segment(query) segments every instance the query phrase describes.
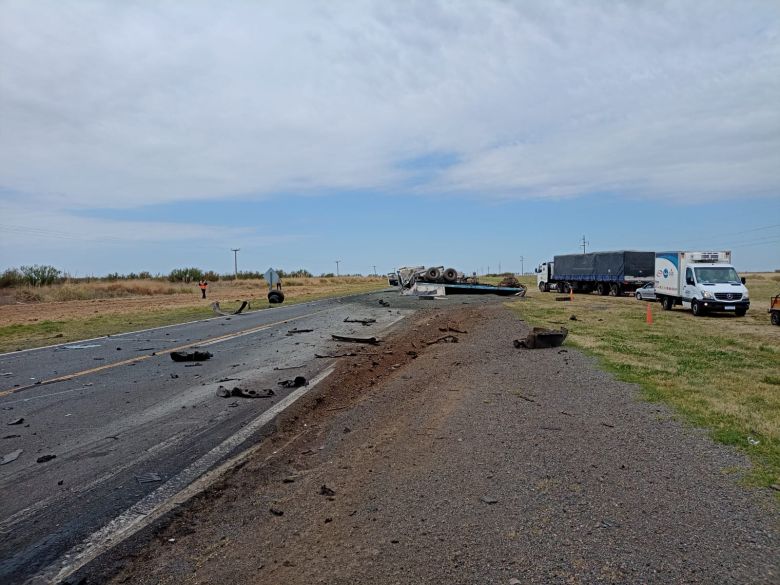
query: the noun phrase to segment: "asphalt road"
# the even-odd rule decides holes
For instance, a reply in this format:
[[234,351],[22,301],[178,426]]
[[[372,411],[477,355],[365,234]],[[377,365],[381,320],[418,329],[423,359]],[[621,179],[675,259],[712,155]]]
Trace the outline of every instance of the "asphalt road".
[[[286,306],[230,317],[220,317],[197,322],[0,355],[0,457],[22,450],[17,459],[0,466],[0,583],[21,582],[56,562],[68,550],[247,425],[294,390],[282,388],[278,382],[301,375],[311,380],[329,366],[332,360],[315,358],[315,353],[333,353],[340,345],[331,340],[330,334],[379,336],[414,310],[415,303],[391,293],[372,294]],[[274,391],[273,397],[252,399],[216,396],[219,386]],[[194,363],[173,362],[170,351],[196,349],[211,351],[212,359]],[[377,319],[371,326],[344,322],[347,317]],[[381,297],[391,300],[391,308],[378,304]],[[288,335],[292,329],[313,329]]]

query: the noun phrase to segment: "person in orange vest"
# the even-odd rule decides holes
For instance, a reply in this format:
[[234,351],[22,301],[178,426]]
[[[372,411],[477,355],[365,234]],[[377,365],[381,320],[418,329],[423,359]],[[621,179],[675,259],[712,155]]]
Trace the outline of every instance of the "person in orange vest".
[[202,294],[202,299],[206,299],[206,293],[208,285],[208,282],[204,280],[200,280],[202,281],[199,281],[198,285],[201,290]]

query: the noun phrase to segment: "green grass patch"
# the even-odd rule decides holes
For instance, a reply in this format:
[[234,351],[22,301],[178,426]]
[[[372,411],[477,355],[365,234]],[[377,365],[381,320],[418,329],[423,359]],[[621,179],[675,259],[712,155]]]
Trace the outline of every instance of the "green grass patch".
[[564,326],[571,332],[566,342],[598,358],[603,367],[621,380],[639,385],[646,400],[668,404],[688,423],[707,429],[714,440],[740,449],[751,457],[753,467],[746,479],[750,484],[765,486],[780,482],[780,347],[780,329],[770,324],[762,299],[768,300],[777,284],[774,280],[756,278],[748,281],[753,307],[744,318],[729,315],[694,318],[691,313],[679,309],[669,312],[661,311],[659,304],[651,305],[655,323],[649,325],[645,321],[647,303],[628,298],[605,298],[592,295],[576,295],[573,303],[554,302],[555,293],[539,293],[531,279],[526,279],[530,290],[526,299],[508,304],[530,324],[537,326]]

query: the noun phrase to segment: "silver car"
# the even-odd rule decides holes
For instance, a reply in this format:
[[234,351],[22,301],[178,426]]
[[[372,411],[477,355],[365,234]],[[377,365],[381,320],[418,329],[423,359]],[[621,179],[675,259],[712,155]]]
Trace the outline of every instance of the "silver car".
[[637,300],[656,300],[654,285],[654,282],[649,282],[635,292],[635,296]]

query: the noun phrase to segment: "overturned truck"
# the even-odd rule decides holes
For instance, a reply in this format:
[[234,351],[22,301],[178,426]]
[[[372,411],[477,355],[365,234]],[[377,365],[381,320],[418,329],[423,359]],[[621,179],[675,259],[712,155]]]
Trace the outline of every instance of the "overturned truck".
[[457,294],[494,294],[502,296],[524,296],[527,288],[521,284],[513,277],[507,277],[497,285],[480,283],[476,277],[468,277],[453,268],[416,266],[399,268],[396,273],[398,286],[402,294],[424,296],[441,296]]

